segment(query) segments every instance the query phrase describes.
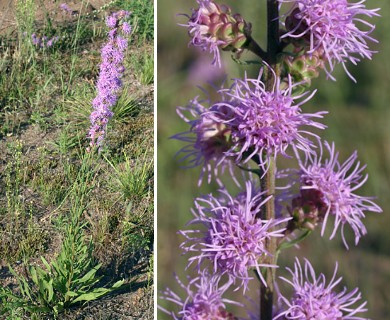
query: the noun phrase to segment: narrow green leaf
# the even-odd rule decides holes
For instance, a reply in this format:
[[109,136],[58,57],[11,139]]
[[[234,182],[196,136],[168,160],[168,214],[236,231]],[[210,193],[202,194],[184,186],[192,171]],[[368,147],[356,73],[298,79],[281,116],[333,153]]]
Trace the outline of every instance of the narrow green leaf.
[[29,271],[32,281],[37,285],[38,285],[37,273],[35,268],[32,266],[31,265]]
[[94,278],[96,273],[100,268],[102,264],[98,264],[87,273],[81,278],[76,280],[77,283],[82,284],[89,281]]
[[91,292],[80,295],[79,297],[72,301],[72,304],[77,302],[84,301],[90,301],[95,300],[100,297],[110,292],[111,291],[110,289],[102,288],[97,288]]
[[125,280],[123,279],[124,280],[120,280],[115,283],[114,284],[111,288],[112,289],[117,289],[119,288],[124,284]]
[[311,232],[311,230],[307,229],[298,237],[288,242],[284,242],[279,245],[277,249],[277,254],[281,251],[283,250],[291,247],[294,246],[304,240]]
[[48,294],[47,302],[49,302],[49,304],[52,300],[54,295],[53,284],[53,279],[50,279],[50,280],[47,286]]
[[43,263],[47,269],[48,272],[51,272],[51,268],[52,269],[48,262],[47,262],[43,256],[41,256],[41,259]]

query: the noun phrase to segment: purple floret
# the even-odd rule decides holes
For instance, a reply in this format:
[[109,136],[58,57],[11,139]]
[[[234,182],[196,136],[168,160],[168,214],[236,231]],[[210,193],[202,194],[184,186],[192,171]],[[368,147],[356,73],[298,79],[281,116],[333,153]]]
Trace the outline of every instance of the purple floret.
[[[327,63],[325,70],[328,76],[334,80],[332,73],[336,63],[341,63],[351,79],[355,81],[353,77],[348,71],[345,64],[349,62],[356,64],[363,58],[371,59],[372,54],[376,52],[371,50],[368,45],[369,41],[377,43],[370,35],[376,27],[363,19],[366,17],[370,18],[376,16],[379,9],[365,9],[364,0],[354,3],[350,3],[346,0],[278,0],[282,3],[294,3],[286,22],[287,33],[282,37],[290,37],[296,39],[304,39],[308,44],[307,53],[320,55]],[[360,25],[367,30],[358,29],[358,25]]]
[[362,221],[365,216],[364,211],[378,212],[382,212],[381,208],[372,201],[372,198],[358,195],[353,193],[366,182],[368,176],[361,174],[366,166],[360,166],[358,159],[356,150],[344,163],[340,163],[338,159],[338,152],[335,151],[335,145],[324,142],[324,145],[329,154],[329,158],[324,159],[322,145],[320,142],[320,155],[306,155],[303,161],[297,152],[300,168],[299,174],[301,186],[301,190],[318,190],[318,200],[325,211],[323,218],[322,234],[323,236],[329,215],[335,218],[332,232],[330,239],[334,237],[339,227],[341,226],[342,239],[346,247],[348,247],[344,234],[344,228],[346,224],[350,225],[355,234],[355,244],[357,244],[361,236],[368,233]]
[[232,146],[226,154],[235,158],[237,162],[250,160],[253,156],[258,155],[259,165],[267,172],[268,161],[271,157],[275,158],[280,154],[287,157],[286,149],[290,146],[295,146],[307,153],[312,152],[312,142],[307,138],[311,136],[318,137],[313,133],[302,128],[307,127],[323,129],[327,126],[313,120],[321,117],[328,112],[302,113],[301,106],[313,97],[314,93],[307,92],[300,94],[294,93],[294,88],[298,85],[292,83],[292,79],[282,85],[279,79],[275,80],[273,91],[268,91],[261,79],[262,73],[261,69],[258,79],[235,79],[232,88],[226,89],[225,94],[235,103],[230,105],[231,116],[221,120],[231,129]]
[[185,252],[193,252],[197,254],[189,259],[189,264],[196,262],[200,265],[206,261],[212,261],[214,272],[223,274],[227,273],[233,280],[246,289],[250,279],[249,270],[254,268],[265,285],[266,283],[260,270],[263,267],[273,268],[278,267],[265,262],[269,255],[266,249],[266,241],[273,237],[283,237],[284,228],[280,225],[284,223],[289,219],[264,220],[260,218],[262,207],[272,197],[265,197],[265,194],[254,187],[251,182],[247,182],[245,191],[233,197],[225,190],[220,190],[221,196],[217,198],[211,195],[195,199],[195,207],[192,211],[194,219],[189,222],[189,226],[196,225],[204,226],[203,228],[180,231],[185,236],[186,240],[181,246]]
[[[279,80],[275,81],[273,91],[266,90],[265,85],[261,80],[262,70],[258,79],[235,79],[232,87],[228,89],[222,89],[218,91],[220,97],[217,102],[192,100],[187,107],[178,107],[178,113],[191,127],[190,131],[175,135],[173,138],[189,143],[178,153],[189,163],[188,167],[202,165],[202,174],[207,173],[209,183],[213,175],[217,177],[227,166],[234,177],[232,170],[233,164],[242,164],[254,158],[265,174],[267,170],[270,158],[276,158],[279,154],[289,157],[286,151],[289,146],[293,146],[307,153],[313,152],[313,147],[309,137],[317,137],[315,134],[305,129],[305,127],[324,129],[326,126],[314,120],[322,117],[328,112],[303,113],[300,107],[315,94],[307,92],[298,95],[293,91],[299,84],[292,84],[291,79],[282,86]],[[183,115],[184,111],[190,112],[194,120],[189,119]]]
[[174,320],[203,320],[207,319],[220,320],[232,320],[236,319],[232,314],[226,311],[226,303],[235,304],[239,303],[222,298],[222,296],[231,284],[230,280],[220,286],[221,279],[220,275],[210,275],[205,269],[199,276],[193,279],[185,286],[177,277],[177,281],[187,295],[183,298],[182,298],[168,288],[163,291],[161,298],[174,303],[179,306],[180,310],[176,312],[167,310],[159,306],[159,309],[170,315]]
[[281,295],[279,298],[284,304],[284,310],[272,319],[294,320],[329,319],[336,320],[336,319],[349,320],[368,320],[365,318],[356,315],[368,310],[365,308],[366,302],[361,303],[354,307],[354,306],[361,298],[361,294],[357,288],[347,293],[347,288],[344,287],[342,291],[337,292],[335,287],[341,282],[342,278],[336,279],[337,267],[337,263],[332,278],[327,285],[325,275],[321,274],[317,277],[314,270],[309,261],[305,259],[304,269],[297,258],[295,262],[294,270],[287,268],[293,278],[291,280],[283,277],[280,278],[291,285],[293,289],[292,297],[289,299]]

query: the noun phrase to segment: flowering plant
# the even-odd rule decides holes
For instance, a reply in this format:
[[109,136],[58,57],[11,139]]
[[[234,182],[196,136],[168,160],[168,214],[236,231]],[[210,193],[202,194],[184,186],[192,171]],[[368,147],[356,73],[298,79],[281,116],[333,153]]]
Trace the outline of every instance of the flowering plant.
[[[347,160],[340,159],[333,142],[323,141],[318,133],[327,128],[321,121],[328,111],[308,113],[305,106],[317,92],[309,89],[313,80],[323,71],[330,80],[335,80],[334,69],[340,63],[349,77],[355,80],[345,65],[349,63],[357,64],[363,58],[371,59],[375,51],[369,46],[377,41],[370,35],[376,26],[364,19],[376,16],[379,9],[367,9],[363,1],[353,3],[346,0],[267,0],[267,49],[263,49],[252,37],[252,24],[227,6],[212,0],[197,0],[198,5],[181,25],[187,28],[190,39],[189,44],[211,54],[213,65],[223,68],[223,51],[231,51],[239,61],[243,51],[247,50],[257,55],[260,65],[257,76],[232,79],[230,85],[226,83],[207,99],[194,98],[186,106],[177,108],[177,113],[188,125],[188,130],[174,135],[174,139],[185,142],[185,146],[177,153],[179,161],[189,168],[200,167],[199,187],[205,182],[214,183],[219,187],[218,193],[196,197],[192,211],[193,218],[179,233],[184,239],[180,247],[188,259],[188,268],[193,268],[197,276],[188,280],[188,286],[177,280],[187,295],[183,299],[169,289],[164,290],[161,298],[176,303],[177,310],[160,309],[174,319],[239,319],[230,308],[231,304],[243,305],[224,297],[229,290],[246,293],[251,290],[250,283],[259,280],[259,313],[255,315],[247,313],[247,319],[365,319],[366,305],[358,289],[338,289],[341,278],[336,278],[337,262],[333,277],[328,281],[323,273],[316,271],[306,258],[303,263],[297,259],[293,269],[288,269],[292,277],[277,278],[278,257],[287,249],[306,239],[312,232],[318,231],[323,237],[329,228],[331,241],[339,231],[346,250],[350,242],[345,230],[350,228],[355,235],[355,246],[367,231],[363,223],[366,212],[382,212],[372,197],[360,195],[359,189],[368,179],[355,151]],[[277,163],[287,158],[295,159],[298,167],[279,171]],[[278,279],[293,287],[289,295],[278,289]],[[231,193],[229,179],[241,190],[237,193]],[[286,14],[280,14],[282,6],[287,6]]]

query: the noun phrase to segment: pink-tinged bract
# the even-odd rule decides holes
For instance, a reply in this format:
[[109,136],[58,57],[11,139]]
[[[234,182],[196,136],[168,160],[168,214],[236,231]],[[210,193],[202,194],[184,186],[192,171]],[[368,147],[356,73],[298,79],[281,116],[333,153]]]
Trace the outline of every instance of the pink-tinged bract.
[[266,197],[264,193],[253,187],[251,182],[247,182],[245,191],[233,197],[224,189],[220,190],[220,198],[209,195],[195,199],[195,207],[192,211],[194,219],[189,222],[188,226],[199,225],[204,228],[186,230],[180,232],[187,238],[180,247],[186,252],[195,253],[195,255],[189,258],[189,264],[196,262],[198,266],[211,261],[215,273],[228,274],[232,279],[246,290],[250,279],[249,270],[255,268],[261,280],[266,283],[261,272],[261,267],[274,268],[278,266],[269,264],[264,261],[270,254],[266,249],[266,241],[274,237],[283,237],[283,232],[285,228],[280,225],[289,219],[264,220],[260,218],[262,207],[272,197]]
[[190,130],[185,132],[174,135],[172,138],[189,143],[176,154],[180,157],[180,161],[185,162],[187,168],[201,166],[202,170],[199,180],[199,185],[202,181],[205,174],[209,184],[213,177],[218,179],[218,176],[227,168],[233,176],[233,163],[226,157],[225,153],[229,148],[229,128],[220,120],[221,116],[221,104],[212,105],[208,108],[203,104],[210,104],[210,101],[200,101],[196,97],[185,107],[178,107],[177,111],[180,117],[191,126]]
[[367,318],[358,316],[358,314],[368,311],[365,307],[366,302],[361,302],[361,294],[357,288],[349,292],[345,287],[339,292],[336,287],[341,281],[342,277],[336,279],[337,267],[337,263],[332,277],[327,285],[326,277],[322,273],[317,277],[315,272],[309,261],[305,259],[305,263],[303,269],[297,258],[294,265],[294,270],[287,268],[293,278],[291,280],[283,277],[280,278],[291,285],[293,289],[293,293],[290,299],[280,295],[279,300],[284,303],[284,310],[272,319],[295,320],[312,320],[316,319],[321,320],[367,320]]
[[200,8],[194,9],[187,24],[181,25],[187,27],[191,40],[189,44],[199,48],[203,51],[208,51],[213,54],[214,59],[212,63],[221,67],[220,50],[229,50],[235,52],[241,52],[247,41],[247,35],[249,35],[251,26],[245,22],[239,14],[233,14],[228,6],[219,4],[211,0],[197,0]]
[[325,70],[328,76],[334,80],[332,73],[336,64],[340,62],[351,79],[355,80],[346,67],[346,63],[350,62],[356,65],[362,58],[371,59],[374,52],[369,47],[367,42],[378,42],[374,39],[370,35],[376,27],[363,19],[369,17],[378,16],[377,11],[380,9],[367,9],[364,4],[365,0],[362,0],[356,3],[351,3],[346,0],[279,0],[280,3],[294,3],[289,15],[286,20],[287,33],[282,37],[290,37],[299,40],[303,40],[308,43],[307,54],[320,54],[327,63]]
[[159,306],[159,309],[172,316],[173,319],[180,320],[203,320],[207,319],[220,320],[232,320],[236,319],[232,314],[226,311],[226,303],[239,304],[222,297],[225,292],[231,285],[231,281],[229,279],[225,284],[221,285],[221,276],[217,274],[211,275],[204,269],[197,278],[192,279],[186,286],[177,278],[177,281],[186,294],[184,299],[168,288],[163,291],[161,298],[174,303],[179,306],[180,310],[176,312],[167,310]]
[[319,146],[320,154],[306,154],[305,159],[301,159],[297,152],[300,169],[300,181],[302,190],[306,190],[313,189],[319,191],[320,200],[326,211],[323,219],[322,234],[323,236],[329,215],[334,217],[334,224],[332,233],[330,239],[334,237],[339,227],[341,227],[342,238],[345,245],[348,249],[348,246],[344,234],[344,228],[347,223],[355,233],[355,244],[357,244],[361,236],[368,233],[362,221],[365,216],[364,211],[378,212],[382,212],[381,208],[372,201],[372,198],[358,195],[353,193],[366,182],[368,176],[361,174],[366,166],[361,166],[358,160],[356,150],[344,163],[340,163],[338,159],[339,155],[335,150],[335,145],[324,141],[324,145],[329,154],[329,158],[324,159],[323,154],[323,147],[321,142]]

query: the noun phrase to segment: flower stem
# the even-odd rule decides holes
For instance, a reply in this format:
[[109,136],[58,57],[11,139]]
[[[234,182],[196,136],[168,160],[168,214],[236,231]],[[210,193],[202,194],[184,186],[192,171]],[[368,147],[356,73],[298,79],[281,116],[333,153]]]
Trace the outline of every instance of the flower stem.
[[[260,281],[260,308],[261,320],[272,320],[273,300],[274,287],[275,273],[275,268],[268,268],[265,274],[266,286]],[[269,168],[266,174],[262,180],[262,190],[267,190],[266,196],[270,195],[274,195],[275,191],[275,159],[271,157],[270,159]],[[267,263],[272,265],[276,264],[276,254],[277,246],[275,237],[270,237],[266,242],[266,249],[271,255],[267,257]],[[270,220],[275,218],[275,207],[274,198],[271,198],[265,205],[262,214],[262,219],[266,220]]]
[[261,58],[262,60],[267,61],[267,54],[259,45],[251,36],[247,36],[248,42],[246,46],[246,49],[252,52]]
[[268,57],[267,62],[272,68],[276,64],[277,60],[277,55],[280,51],[279,28],[279,15],[278,0],[267,0],[267,53]]
[[[269,65],[266,76],[265,83],[267,91],[272,91],[277,76],[278,76],[276,67],[277,61],[277,56],[280,50],[279,33],[279,12],[277,0],[267,0],[267,61]],[[266,285],[260,282],[260,312],[261,320],[272,320],[273,314],[274,283],[275,281],[275,268],[268,268],[265,275]],[[266,174],[262,180],[262,189],[267,191],[267,195],[275,195],[275,181],[276,159],[270,156],[269,168]],[[277,248],[276,239],[272,237],[266,241],[266,250],[271,254],[267,258],[267,264],[276,265],[277,259],[276,252]],[[262,214],[262,219],[268,220],[275,219],[275,205],[274,198],[273,198],[265,204]]]

